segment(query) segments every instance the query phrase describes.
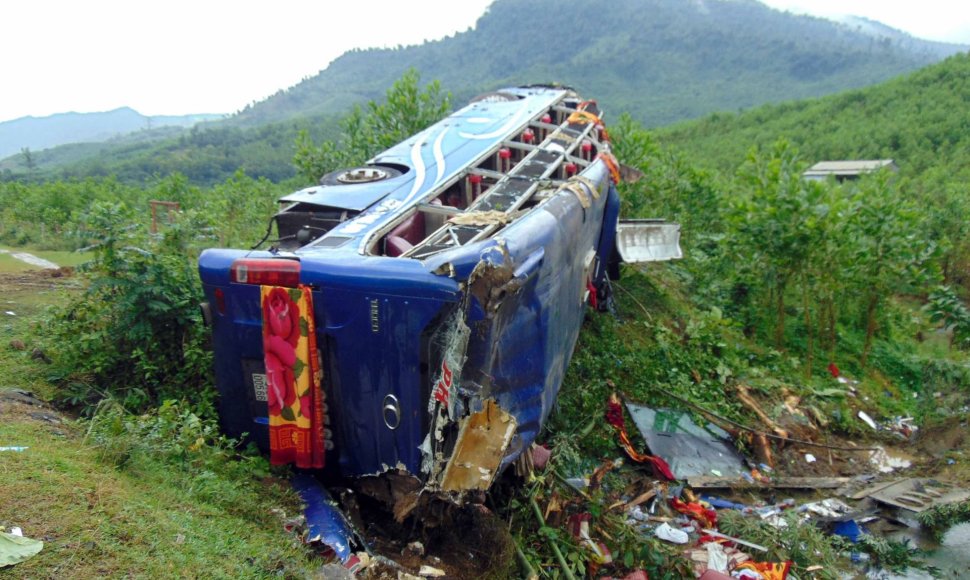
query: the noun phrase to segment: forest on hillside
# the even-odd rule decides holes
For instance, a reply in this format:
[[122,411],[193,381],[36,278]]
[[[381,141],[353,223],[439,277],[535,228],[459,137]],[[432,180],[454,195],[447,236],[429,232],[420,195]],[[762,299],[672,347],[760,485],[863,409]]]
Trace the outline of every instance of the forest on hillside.
[[499,0],[468,30],[444,39],[416,46],[348,51],[318,74],[253,105],[224,121],[203,124],[175,133],[152,130],[105,143],[71,144],[44,151],[33,149],[0,161],[0,181],[114,176],[123,181],[138,184],[178,171],[198,185],[216,185],[241,167],[251,176],[280,181],[294,175],[290,162],[296,135],[305,129],[317,140],[335,138],[338,119],[353,106],[379,99],[386,88],[413,66],[427,79],[436,79],[453,94],[456,105],[495,88],[531,83],[561,83],[595,96],[610,116],[626,111],[647,127],[658,127],[716,112],[745,110],[761,104],[817,96],[877,83],[937,61],[968,47],[919,40],[889,28],[876,34],[828,20],[779,12],[756,2],[657,0],[594,1],[581,4],[541,1]]
[[319,74],[246,109],[228,122],[245,127],[310,114],[334,114],[364,100],[375,99],[410,66],[437,80],[462,102],[478,94],[505,86],[543,82],[562,82],[586,94],[596,94],[606,111],[627,112],[650,128],[716,111],[732,111],[774,101],[809,97],[870,85],[926,65],[966,48],[889,35],[873,36],[828,20],[776,11],[758,2],[655,0],[597,0],[576,4],[546,1],[497,0],[470,30],[436,41],[417,46],[350,51],[336,60]]

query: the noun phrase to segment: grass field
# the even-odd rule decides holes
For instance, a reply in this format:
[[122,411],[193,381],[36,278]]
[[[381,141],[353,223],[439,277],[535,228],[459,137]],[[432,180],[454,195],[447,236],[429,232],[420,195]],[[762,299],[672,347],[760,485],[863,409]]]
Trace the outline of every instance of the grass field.
[[63,267],[76,267],[91,259],[93,254],[86,252],[36,250],[28,247],[14,248],[0,245],[0,273],[22,272],[43,269],[13,257],[13,253],[28,253]]
[[44,549],[31,560],[0,570],[2,578],[42,578],[161,577],[216,578],[310,577],[320,565],[297,540],[282,531],[281,515],[293,516],[299,512],[298,501],[286,482],[270,476],[235,478],[193,462],[190,454],[184,466],[154,455],[151,446],[139,451],[137,440],[123,461],[94,444],[88,433],[89,424],[13,390],[31,391],[41,399],[51,399],[56,389],[46,380],[50,367],[32,357],[49,305],[65,303],[70,294],[78,292],[81,284],[75,277],[52,278],[48,272],[22,267],[14,272],[0,275],[0,447],[28,447],[22,452],[0,450],[0,527],[21,527],[25,536],[45,541]]

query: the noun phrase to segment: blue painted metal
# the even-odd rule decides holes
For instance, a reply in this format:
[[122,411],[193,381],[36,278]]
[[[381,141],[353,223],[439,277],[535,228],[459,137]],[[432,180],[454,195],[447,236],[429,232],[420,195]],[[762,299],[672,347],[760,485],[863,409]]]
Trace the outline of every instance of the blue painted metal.
[[305,505],[304,513],[308,530],[306,541],[311,542],[319,541],[333,549],[339,559],[346,564],[354,554],[351,546],[354,536],[349,524],[328,493],[314,477],[305,473],[297,473],[291,478],[291,483]]
[[[229,269],[234,260],[246,257],[299,259],[302,283],[312,286],[319,346],[324,353],[325,394],[336,448],[326,453],[327,470],[343,476],[373,475],[398,467],[423,479],[421,445],[431,430],[432,387],[443,356],[432,340],[451,317],[467,305],[465,320],[472,330],[457,391],[464,412],[478,411],[484,399],[493,398],[517,420],[516,433],[503,459],[503,466],[515,459],[535,438],[551,410],[578,336],[585,310],[584,297],[588,281],[603,284],[619,211],[619,199],[605,163],[592,158],[581,163],[587,199],[563,188],[527,209],[511,223],[480,239],[415,258],[380,255],[379,241],[402,220],[489,163],[498,150],[528,127],[549,128],[537,121],[549,111],[576,106],[580,99],[563,89],[522,88],[505,90],[517,100],[474,103],[369,161],[371,165],[394,166],[402,175],[373,183],[309,188],[283,198],[285,202],[350,210],[345,219],[311,242],[290,252],[211,249],[200,256],[200,274],[209,303],[216,304],[216,290],[224,295],[225,313],[213,309],[213,338],[220,413],[224,428],[235,437],[245,434],[266,448],[265,403],[254,399],[251,375],[260,373],[262,357],[259,286],[230,282]],[[488,311],[478,298],[468,297],[468,276],[482,262],[511,273],[511,283]],[[383,421],[383,402],[389,394],[397,399],[401,414],[400,426],[390,430]],[[557,163],[575,160],[573,156],[560,154]],[[519,177],[510,184],[539,182]],[[548,155],[563,150],[542,146]],[[596,142],[602,152],[609,146]]]

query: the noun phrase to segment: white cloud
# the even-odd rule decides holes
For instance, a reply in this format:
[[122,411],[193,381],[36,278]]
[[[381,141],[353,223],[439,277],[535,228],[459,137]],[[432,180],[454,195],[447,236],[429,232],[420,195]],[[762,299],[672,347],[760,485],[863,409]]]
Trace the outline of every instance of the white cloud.
[[863,16],[907,32],[921,38],[970,44],[970,4],[951,0],[921,0],[917,2],[900,0],[760,0],[765,4],[783,10],[826,17],[845,15]]

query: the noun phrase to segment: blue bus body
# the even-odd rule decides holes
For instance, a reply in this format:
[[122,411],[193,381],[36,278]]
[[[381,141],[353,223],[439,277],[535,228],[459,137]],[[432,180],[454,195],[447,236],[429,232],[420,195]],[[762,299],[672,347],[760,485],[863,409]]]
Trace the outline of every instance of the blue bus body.
[[327,422],[326,473],[353,478],[392,472],[412,478],[423,488],[451,492],[487,489],[494,477],[531,445],[551,411],[573,351],[588,303],[604,292],[619,212],[619,199],[611,177],[609,149],[594,105],[559,87],[511,88],[465,107],[440,122],[376,156],[364,167],[323,177],[321,184],[282,198],[283,208],[275,218],[279,238],[269,250],[210,249],[200,256],[199,269],[211,314],[220,415],[225,432],[233,436],[247,435],[264,449],[268,447],[267,409],[263,384],[260,285],[233,279],[232,266],[254,260],[298,262],[299,283],[312,288],[317,341],[321,353]]

